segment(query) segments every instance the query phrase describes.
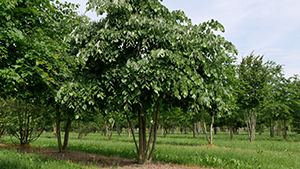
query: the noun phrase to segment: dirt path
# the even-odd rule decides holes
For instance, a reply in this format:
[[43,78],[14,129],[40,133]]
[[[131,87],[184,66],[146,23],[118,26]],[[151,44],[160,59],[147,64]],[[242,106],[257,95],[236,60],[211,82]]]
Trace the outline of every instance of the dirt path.
[[186,166],[175,164],[160,162],[153,162],[149,164],[145,165],[137,165],[133,159],[128,159],[108,157],[94,154],[83,153],[83,152],[72,151],[65,153],[59,153],[58,150],[51,149],[47,148],[37,147],[32,146],[20,147],[9,144],[8,145],[4,144],[0,144],[0,147],[3,147],[12,149],[16,149],[20,152],[25,153],[31,153],[41,155],[41,156],[54,158],[58,160],[67,160],[71,161],[75,163],[79,163],[99,168],[108,168],[131,169],[201,169],[203,168],[192,166]]

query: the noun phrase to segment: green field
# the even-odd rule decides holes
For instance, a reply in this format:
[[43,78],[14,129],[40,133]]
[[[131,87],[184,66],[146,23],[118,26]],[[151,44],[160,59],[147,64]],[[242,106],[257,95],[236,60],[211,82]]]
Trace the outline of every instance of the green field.
[[[191,133],[185,134],[175,133],[174,135],[168,134],[165,138],[159,135],[153,161],[160,161],[196,166],[220,168],[280,168],[299,168],[300,164],[300,135],[293,133],[289,133],[287,140],[283,140],[281,136],[270,137],[268,132],[256,136],[255,142],[250,143],[245,132],[235,135],[233,140],[230,140],[230,135],[219,132],[217,135],[214,135],[214,147],[208,147],[205,139],[205,135],[201,134],[193,138]],[[89,134],[81,140],[77,140],[77,134],[70,133],[70,138],[68,150],[85,152],[114,157],[136,159],[136,152],[132,137],[128,139],[125,133],[120,135],[114,134],[110,142],[107,137],[102,136],[98,133]],[[23,159],[17,163],[23,163],[29,165],[26,161],[31,161],[30,165],[34,166],[35,162],[40,164],[32,168],[42,168],[41,165],[53,163],[59,163],[65,168],[71,167],[75,168],[79,166],[53,160],[36,157],[31,157],[27,155],[9,151],[5,150],[0,152],[1,159],[5,159],[0,164],[0,168],[6,168],[2,166],[11,164],[15,164],[14,159]],[[57,149],[57,143],[52,133],[45,133],[36,141],[31,145]],[[2,140],[7,143],[9,138],[7,137]]]

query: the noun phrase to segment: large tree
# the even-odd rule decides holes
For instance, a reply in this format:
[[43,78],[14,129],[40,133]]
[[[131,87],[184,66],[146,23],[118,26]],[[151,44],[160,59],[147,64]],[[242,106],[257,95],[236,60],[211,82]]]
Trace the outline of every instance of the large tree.
[[[106,0],[88,1],[89,9],[95,10],[100,15],[105,14],[103,18],[91,24],[85,31],[78,35],[78,43],[83,45],[77,54],[86,60],[85,73],[102,88],[105,94],[104,99],[95,99],[102,107],[101,101],[108,105],[108,109],[123,109],[127,115],[130,124],[134,116],[138,119],[139,133],[139,139],[137,143],[133,134],[138,156],[137,157],[138,163],[144,163],[151,160],[154,153],[160,108],[167,100],[173,103],[201,104],[210,107],[211,99],[220,101],[209,89],[214,88],[218,90],[223,90],[225,85],[223,81],[216,82],[218,77],[225,76],[222,68],[228,66],[235,60],[234,56],[237,52],[234,46],[219,35],[215,35],[215,31],[224,31],[224,27],[218,22],[213,20],[194,26],[181,10],[171,12],[157,0],[148,1],[132,0],[118,0],[114,1]],[[152,123],[148,141],[146,135],[147,118]],[[205,79],[215,77],[213,82]]]

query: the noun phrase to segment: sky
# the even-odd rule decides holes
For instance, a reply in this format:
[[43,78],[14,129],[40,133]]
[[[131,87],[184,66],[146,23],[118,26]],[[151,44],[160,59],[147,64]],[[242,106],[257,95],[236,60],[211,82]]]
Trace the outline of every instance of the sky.
[[[274,61],[278,64],[283,65],[284,74],[286,78],[293,76],[295,74],[300,74],[300,0],[165,0],[162,2],[170,11],[175,10],[182,10],[192,20],[193,24],[198,24],[212,19],[217,20],[225,27],[225,33],[221,34],[227,40],[233,43],[239,51],[238,58],[238,62],[240,62],[242,57],[247,57],[253,50],[255,55],[264,55],[264,59],[265,61],[269,60]],[[87,0],[66,0],[69,2],[80,4],[79,12],[84,14]],[[93,20],[97,20],[97,14],[88,11],[87,15]]]

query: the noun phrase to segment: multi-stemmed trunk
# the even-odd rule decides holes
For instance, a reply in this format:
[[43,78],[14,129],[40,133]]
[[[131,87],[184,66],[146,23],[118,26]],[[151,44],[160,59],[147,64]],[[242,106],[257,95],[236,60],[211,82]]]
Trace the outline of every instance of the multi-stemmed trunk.
[[205,120],[203,116],[203,111],[202,113],[202,117],[204,132],[206,136],[206,138],[208,142],[208,143],[211,147],[213,144],[213,128],[214,120],[214,116],[213,114],[211,115],[212,121],[210,125],[210,133],[209,131],[210,136],[209,137],[206,129],[206,127]]
[[[141,112],[141,109],[136,110],[137,114],[138,114],[139,132],[139,141],[138,144],[135,138],[134,130],[132,128],[132,134],[134,142],[136,147],[137,153],[137,163],[140,164],[144,164],[152,161],[152,158],[154,154],[155,144],[156,146],[157,132],[158,125],[159,111],[159,99],[158,99],[155,106],[154,110],[152,114],[153,124],[150,126],[149,137],[147,142],[146,130],[147,120],[144,113]],[[126,112],[126,116],[130,126],[132,126],[131,122],[127,113]],[[151,144],[152,146],[151,150],[150,151]]]
[[287,137],[287,129],[286,122],[286,118],[284,118],[283,121],[283,137],[286,141]]
[[250,110],[247,109],[245,113],[244,112],[244,116],[246,121],[247,130],[248,134],[248,139],[249,137],[250,142],[253,142],[255,138],[255,133],[256,119],[257,115],[255,110],[250,111]]
[[68,115],[65,131],[64,142],[63,146],[62,143],[61,139],[60,122],[60,114],[61,116],[60,109],[60,105],[58,104],[56,104],[56,134],[58,142],[58,146],[59,152],[66,152],[67,150],[68,143],[70,130],[71,128],[71,124],[72,120],[70,116],[71,115]]
[[115,122],[115,120],[113,120],[113,123],[111,125],[111,132],[108,137],[108,138],[110,141],[113,133],[113,129]]

